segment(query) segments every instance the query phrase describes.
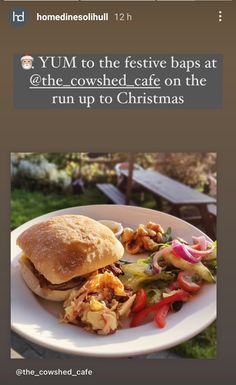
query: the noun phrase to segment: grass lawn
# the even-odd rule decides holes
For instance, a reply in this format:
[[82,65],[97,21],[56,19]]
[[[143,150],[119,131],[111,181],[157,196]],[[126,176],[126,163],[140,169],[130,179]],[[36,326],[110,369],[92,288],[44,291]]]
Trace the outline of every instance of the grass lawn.
[[215,322],[211,325],[201,333],[192,339],[172,349],[175,353],[181,356],[188,358],[195,358],[204,359],[208,358],[212,359],[216,358],[216,345],[217,341],[216,328],[216,324]]
[[[11,196],[11,228],[14,229],[27,221],[43,214],[69,207],[94,204],[104,204],[108,203],[107,198],[95,187],[91,187],[86,189],[85,193],[80,195],[71,195],[55,193],[43,193],[39,191],[32,192],[18,189],[13,189]],[[194,338],[172,349],[175,352],[182,357],[191,358],[198,358],[202,359],[207,358],[216,358],[216,324],[214,323],[200,334]],[[142,204],[143,206],[152,208],[153,203],[148,197]]]
[[104,204],[109,203],[107,199],[98,189],[94,188],[87,188],[85,194],[78,195],[72,194],[71,195],[55,193],[43,193],[39,191],[32,192],[24,190],[16,189],[13,190],[11,196],[11,228],[13,229],[19,226],[29,220],[44,214],[69,207],[79,206],[83,205],[100,204]]

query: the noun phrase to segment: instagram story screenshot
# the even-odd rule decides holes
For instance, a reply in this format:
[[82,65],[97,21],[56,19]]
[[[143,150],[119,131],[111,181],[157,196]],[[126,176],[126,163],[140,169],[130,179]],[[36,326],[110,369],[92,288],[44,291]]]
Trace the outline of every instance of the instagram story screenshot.
[[236,26],[236,8],[234,0],[104,0],[0,0],[0,134],[0,164],[1,290],[2,296],[0,376],[2,383],[25,384],[107,384],[161,382],[170,385],[174,382],[197,385],[201,382],[235,383],[235,325],[234,274],[236,270],[235,247],[235,214],[236,185],[235,176],[236,154],[235,114],[236,59],[235,48]]

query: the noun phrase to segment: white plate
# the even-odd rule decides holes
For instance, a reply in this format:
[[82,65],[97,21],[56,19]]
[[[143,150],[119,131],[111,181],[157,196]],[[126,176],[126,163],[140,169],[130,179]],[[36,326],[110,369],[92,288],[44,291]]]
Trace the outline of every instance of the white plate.
[[[25,284],[20,275],[18,262],[20,250],[16,243],[16,239],[21,232],[36,223],[53,216],[65,214],[81,214],[97,219],[112,219],[126,226],[134,227],[138,224],[153,221],[161,223],[165,230],[170,226],[174,236],[179,236],[190,242],[193,235],[197,236],[203,234],[199,229],[175,217],[157,211],[136,207],[112,205],[94,205],[66,209],[50,213],[29,221],[12,232],[11,239],[11,317],[12,329],[22,336],[38,344],[58,351],[87,356],[106,357],[122,357],[155,352],[178,345],[196,335],[213,322],[216,317],[216,285],[205,285],[199,294],[192,300],[183,306],[181,311],[169,315],[167,325],[164,329],[157,329],[153,322],[138,327],[119,330],[115,334],[107,336],[100,336],[88,333],[79,327],[67,324],[58,323],[58,314],[61,305],[42,300],[32,294]],[[125,259],[129,258],[125,254]]]

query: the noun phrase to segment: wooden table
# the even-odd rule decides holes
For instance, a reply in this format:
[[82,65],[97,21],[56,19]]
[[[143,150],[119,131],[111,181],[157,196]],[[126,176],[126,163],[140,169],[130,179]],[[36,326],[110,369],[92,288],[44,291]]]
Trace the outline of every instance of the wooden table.
[[[215,238],[215,233],[212,222],[207,207],[210,204],[216,204],[216,199],[197,191],[156,171],[143,170],[139,171],[134,170],[132,180],[139,184],[143,189],[152,193],[157,201],[157,206],[160,206],[160,198],[164,199],[170,203],[172,207],[171,214],[181,217],[180,209],[184,206],[196,206],[200,213],[204,225],[210,237]],[[128,170],[121,170],[121,174],[127,178],[129,177]]]

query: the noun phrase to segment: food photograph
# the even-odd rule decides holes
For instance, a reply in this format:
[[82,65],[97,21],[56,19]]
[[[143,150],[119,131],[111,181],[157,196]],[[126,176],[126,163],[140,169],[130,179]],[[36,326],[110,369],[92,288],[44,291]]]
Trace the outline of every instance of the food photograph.
[[217,205],[217,174],[215,153],[11,153],[11,291],[11,358],[33,358],[120,357],[156,359],[166,358],[171,359],[191,358],[211,359],[217,357],[216,334],[217,300],[217,248],[216,227]]

